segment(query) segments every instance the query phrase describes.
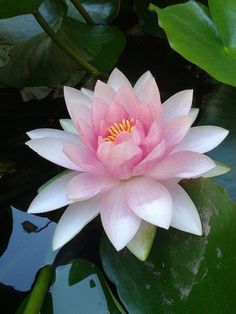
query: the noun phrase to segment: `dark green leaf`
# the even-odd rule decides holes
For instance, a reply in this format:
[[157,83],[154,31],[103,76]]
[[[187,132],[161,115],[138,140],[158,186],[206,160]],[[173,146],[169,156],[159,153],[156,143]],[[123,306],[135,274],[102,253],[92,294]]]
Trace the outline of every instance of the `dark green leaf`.
[[[139,19],[139,23],[142,28],[148,33],[161,37],[165,36],[163,30],[158,26],[157,25],[156,21],[156,17],[154,13],[149,11],[148,8],[150,1],[148,0],[134,0],[134,8],[137,15]],[[156,0],[155,3],[157,2]]]
[[[120,0],[81,0],[80,2],[96,24],[106,24],[116,17],[119,11],[120,5]],[[69,16],[82,22],[84,22],[83,18],[75,8],[71,2],[70,0],[67,0],[68,10],[68,16]]]
[[[159,25],[165,30],[171,47],[188,60],[199,66],[215,78],[220,81],[231,85],[236,86],[236,71],[235,28],[235,17],[234,13],[236,9],[236,1],[221,1],[215,0],[210,2],[210,12],[204,4],[193,1],[189,1],[183,4],[174,5],[163,9],[151,5],[150,9],[158,14]],[[213,16],[213,21],[211,16]]]
[[100,24],[108,23],[109,22],[116,17],[119,11],[120,5],[120,0],[82,0],[81,3],[90,15],[95,23]]
[[[0,35],[0,67],[0,84],[4,85],[17,87],[34,86],[40,86],[44,85],[53,87],[64,84],[71,80],[77,84],[84,74],[79,66],[58,47],[42,30],[33,16],[27,15],[23,17],[17,17],[0,21],[1,34]],[[64,17],[67,9],[63,2],[46,1],[41,8],[41,12],[63,41],[67,41],[81,56],[85,60],[90,62],[104,72],[111,70],[116,62],[125,45],[125,39],[123,34],[115,27],[103,26],[90,26],[68,17]]]
[[195,203],[200,213],[203,226],[204,235],[200,237],[172,229],[168,231],[161,229],[157,232],[157,237],[149,258],[146,262],[140,262],[126,249],[118,253],[107,240],[102,242],[101,255],[106,273],[116,286],[120,297],[130,314],[171,313],[213,313],[218,314],[234,312],[236,307],[235,291],[236,287],[236,260],[235,256],[236,226],[236,204],[232,203],[224,190],[207,179],[197,179],[185,183],[184,187]]
[[13,17],[13,16],[26,14],[29,13],[35,13],[38,9],[43,0],[21,0],[17,1],[13,0],[0,0],[0,19],[5,18]]
[[235,122],[236,112],[236,89],[232,87],[224,85],[222,85],[216,90],[215,90],[205,102],[205,105],[200,122],[200,124],[205,125],[215,125],[223,127],[229,130],[229,134],[222,144],[208,154],[214,159],[224,162],[231,167],[231,171],[225,175],[221,177],[216,179],[216,181],[224,186],[227,190],[232,198],[236,200],[235,180],[236,174],[236,153],[235,149],[236,145],[236,126]]

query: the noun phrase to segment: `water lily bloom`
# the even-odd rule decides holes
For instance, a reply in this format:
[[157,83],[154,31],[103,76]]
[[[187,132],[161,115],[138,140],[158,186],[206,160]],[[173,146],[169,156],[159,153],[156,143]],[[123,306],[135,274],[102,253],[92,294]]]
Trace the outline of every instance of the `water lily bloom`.
[[142,75],[133,87],[128,80],[118,69],[114,69],[106,84],[98,80],[93,92],[83,88],[79,90],[69,87],[64,88],[65,101],[71,118],[60,121],[64,130],[48,129],[39,129],[28,132],[30,139],[26,144],[41,156],[56,164],[70,170],[40,191],[29,207],[28,213],[40,213],[50,211],[68,205],[57,226],[53,240],[53,249],[59,249],[81,231],[83,227],[100,214],[103,227],[108,237],[116,249],[120,250],[126,246],[141,259],[145,259],[150,248],[150,240],[154,236],[156,226],[167,229],[171,226],[183,231],[198,235],[202,234],[201,222],[196,208],[189,196],[178,183],[181,179],[199,177],[215,167],[214,161],[204,154],[218,145],[229,132],[223,128],[212,126],[203,126],[191,127],[198,113],[198,109],[191,109],[193,90],[185,90],[177,93],[163,103],[161,103],[158,87],[153,76],[149,71]]

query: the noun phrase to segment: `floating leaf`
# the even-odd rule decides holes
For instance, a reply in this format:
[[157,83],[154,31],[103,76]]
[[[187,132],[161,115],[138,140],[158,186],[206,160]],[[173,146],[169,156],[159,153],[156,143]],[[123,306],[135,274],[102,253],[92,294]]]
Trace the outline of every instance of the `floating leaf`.
[[196,179],[185,183],[184,187],[196,205],[200,213],[204,232],[202,238],[173,229],[169,230],[158,229],[156,240],[147,262],[140,262],[126,249],[118,253],[107,240],[102,242],[101,255],[105,271],[109,278],[115,283],[120,297],[129,313],[133,314],[168,313],[233,313],[236,307],[235,293],[236,289],[236,261],[235,257],[236,229],[236,204],[232,203],[225,191],[208,179]]
[[232,198],[236,201],[235,176],[236,178],[236,153],[235,149],[236,145],[236,126],[235,122],[236,112],[236,89],[232,87],[224,85],[222,85],[214,91],[205,101],[204,109],[201,117],[200,124],[203,125],[215,125],[223,127],[229,130],[229,134],[222,144],[220,145],[212,151],[208,153],[213,159],[219,160],[225,163],[230,166],[232,170],[225,175],[216,179],[216,182],[222,184],[227,190]]
[[0,9],[1,7],[0,14],[0,19],[12,17],[18,15],[20,15],[30,13],[35,13],[38,9],[43,0],[22,0],[18,1],[12,0],[0,0]]
[[[4,44],[0,46],[0,84],[14,87],[37,86],[46,86],[55,87],[64,84],[70,80],[77,84],[83,76],[85,72],[50,39],[44,32],[32,15],[26,15],[0,21],[1,34],[0,35],[0,42]],[[106,26],[99,26],[87,25],[69,17],[65,16],[67,9],[66,3],[46,0],[40,8],[42,14],[63,42],[67,42],[85,60],[97,67],[101,71],[106,72],[112,69],[123,49],[125,44],[125,39],[123,33],[114,27]]]

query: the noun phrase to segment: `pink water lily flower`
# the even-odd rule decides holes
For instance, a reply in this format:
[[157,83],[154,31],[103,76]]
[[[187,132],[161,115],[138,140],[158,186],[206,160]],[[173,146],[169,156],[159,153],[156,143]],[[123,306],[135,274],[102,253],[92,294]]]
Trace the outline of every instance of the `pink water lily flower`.
[[210,126],[191,127],[198,113],[197,109],[191,109],[193,90],[185,90],[177,93],[163,103],[161,103],[158,87],[152,75],[149,71],[142,75],[133,87],[128,80],[118,69],[114,69],[106,84],[98,80],[93,92],[83,88],[79,90],[69,87],[64,88],[65,100],[71,120],[67,119],[61,121],[64,130],[48,129],[39,129],[28,132],[30,139],[26,144],[41,156],[54,163],[71,170],[54,181],[40,192],[29,207],[28,213],[40,213],[53,210],[68,205],[57,226],[53,240],[53,249],[59,249],[81,231],[83,227],[99,214],[105,231],[117,251],[127,246],[132,251],[136,249],[138,258],[145,259],[147,255],[145,242],[156,226],[167,229],[171,226],[181,230],[198,235],[202,234],[201,222],[197,210],[188,195],[178,183],[183,178],[191,178],[200,176],[214,168],[216,163],[204,154],[217,146],[226,136],[228,131],[220,127]]

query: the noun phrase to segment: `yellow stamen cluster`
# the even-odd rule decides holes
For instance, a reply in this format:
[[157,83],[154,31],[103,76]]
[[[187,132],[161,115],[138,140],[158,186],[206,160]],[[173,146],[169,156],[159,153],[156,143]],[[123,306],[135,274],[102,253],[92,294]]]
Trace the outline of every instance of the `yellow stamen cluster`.
[[103,139],[106,141],[114,142],[118,134],[119,134],[124,131],[129,132],[129,133],[134,129],[135,125],[135,120],[133,119],[128,120],[124,119],[122,119],[122,122],[118,124],[119,123],[115,123],[107,129],[109,134],[106,138]]

